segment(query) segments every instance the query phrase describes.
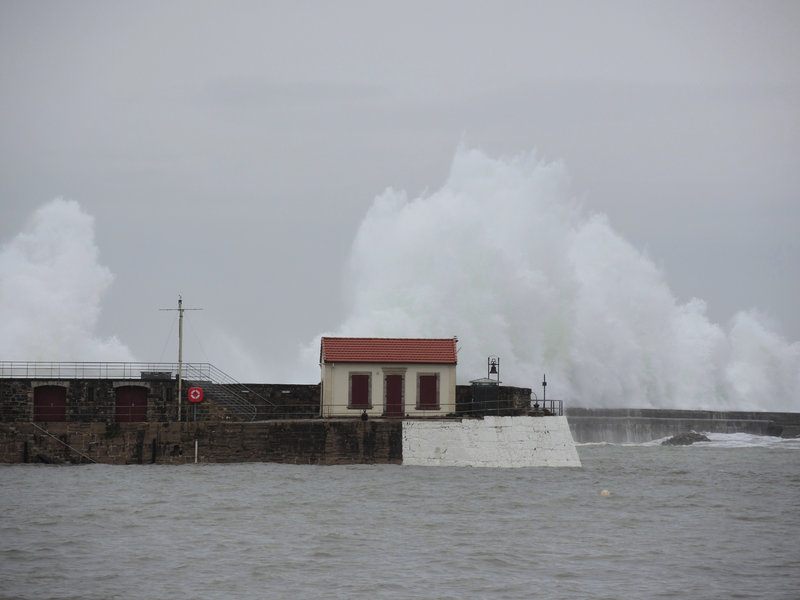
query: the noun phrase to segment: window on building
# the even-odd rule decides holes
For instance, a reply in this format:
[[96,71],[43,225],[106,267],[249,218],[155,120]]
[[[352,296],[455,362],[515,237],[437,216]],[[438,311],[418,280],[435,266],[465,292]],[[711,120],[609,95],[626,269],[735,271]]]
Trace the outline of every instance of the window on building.
[[439,374],[418,374],[418,396],[417,409],[424,410],[436,410],[440,408],[439,397]]
[[367,373],[350,373],[348,408],[361,409],[368,409],[372,407],[371,400],[371,376]]

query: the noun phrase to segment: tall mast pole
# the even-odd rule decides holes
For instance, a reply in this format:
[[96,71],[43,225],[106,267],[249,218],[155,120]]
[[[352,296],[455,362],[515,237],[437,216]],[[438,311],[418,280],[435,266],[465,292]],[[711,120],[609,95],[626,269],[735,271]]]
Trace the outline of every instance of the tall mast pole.
[[177,385],[177,411],[178,421],[181,421],[182,384],[182,343],[183,335],[182,331],[183,327],[183,317],[182,298],[179,294],[178,304],[179,320],[179,335],[178,358]]
[[[183,332],[183,314],[185,310],[203,310],[200,308],[190,308],[186,309],[182,307],[182,297],[180,294],[178,298],[179,326],[178,366],[177,373],[177,420],[181,422],[182,385],[182,354]],[[159,309],[163,311],[171,311],[177,309]]]

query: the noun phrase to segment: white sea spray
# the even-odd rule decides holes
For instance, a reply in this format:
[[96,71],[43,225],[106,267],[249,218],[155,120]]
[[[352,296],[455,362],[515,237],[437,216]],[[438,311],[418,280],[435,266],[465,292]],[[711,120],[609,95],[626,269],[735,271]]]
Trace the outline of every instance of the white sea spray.
[[102,297],[112,284],[113,275],[109,269],[101,264],[94,236],[94,218],[84,212],[76,201],[57,198],[37,209],[26,228],[0,249],[0,360],[74,361],[133,361],[132,352],[116,337],[102,338],[96,335],[95,330],[100,313]]
[[[619,406],[800,411],[800,343],[788,343],[756,310],[739,312],[726,327],[711,321],[701,298],[679,303],[655,262],[619,235],[604,215],[587,213],[570,196],[568,173],[562,164],[540,160],[533,152],[506,159],[491,158],[480,151],[460,147],[454,158],[449,176],[440,189],[414,197],[392,188],[379,195],[366,215],[353,242],[348,273],[344,286],[349,312],[340,326],[325,335],[459,337],[459,376],[462,381],[483,375],[488,354],[502,357],[501,379],[508,384],[537,388],[544,372],[551,383],[548,393],[584,406]],[[318,350],[318,338],[308,344],[300,361],[311,365]]]

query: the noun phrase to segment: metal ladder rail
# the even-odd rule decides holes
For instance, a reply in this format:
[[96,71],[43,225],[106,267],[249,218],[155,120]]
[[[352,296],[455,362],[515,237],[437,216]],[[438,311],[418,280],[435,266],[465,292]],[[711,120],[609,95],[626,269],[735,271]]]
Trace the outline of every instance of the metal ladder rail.
[[187,363],[183,365],[186,370],[185,378],[189,381],[193,380],[199,384],[203,381],[212,384],[209,393],[215,395],[222,405],[234,411],[247,420],[254,420],[258,412],[258,407],[248,399],[242,396],[241,392],[245,392],[260,399],[264,404],[276,409],[277,405],[234,379],[219,369],[208,363]]
[[215,383],[239,387],[248,393],[258,398],[266,404],[274,408],[278,408],[278,405],[249,388],[246,385],[242,384],[214,366],[209,363],[209,371],[215,378]]
[[226,384],[221,384],[205,381],[207,382],[195,382],[195,385],[203,387],[205,392],[215,401],[224,408],[234,412],[244,419],[250,421],[254,420],[257,414],[257,407],[249,401],[243,398],[235,392],[226,388]]

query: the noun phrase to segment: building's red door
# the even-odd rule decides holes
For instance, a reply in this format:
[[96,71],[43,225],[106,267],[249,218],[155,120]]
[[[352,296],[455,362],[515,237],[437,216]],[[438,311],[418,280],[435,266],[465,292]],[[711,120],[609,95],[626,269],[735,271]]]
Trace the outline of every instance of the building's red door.
[[34,389],[34,421],[45,422],[61,422],[66,421],[66,388],[61,386],[39,386]]
[[385,375],[385,416],[403,416],[404,409],[403,402],[403,376],[398,374]]
[[139,422],[147,420],[147,388],[139,386],[124,386],[116,388],[116,422]]

